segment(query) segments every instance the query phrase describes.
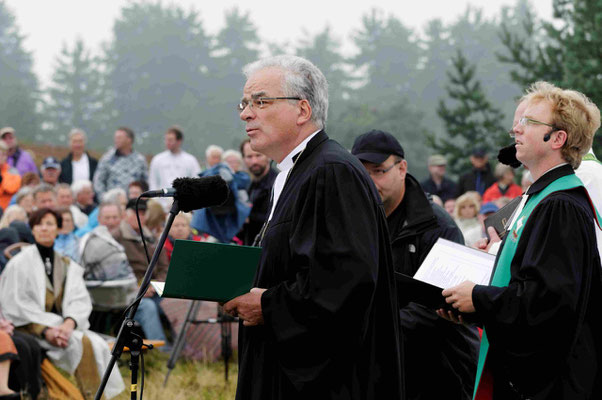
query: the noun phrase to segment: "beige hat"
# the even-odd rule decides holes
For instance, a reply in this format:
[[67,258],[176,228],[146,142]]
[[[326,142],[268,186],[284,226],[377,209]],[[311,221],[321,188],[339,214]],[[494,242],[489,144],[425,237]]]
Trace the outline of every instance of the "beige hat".
[[447,165],[447,161],[445,157],[443,155],[438,154],[434,155],[433,155],[428,158],[428,166],[443,166]]
[[2,127],[4,128],[0,129],[0,138],[1,138],[7,133],[12,133],[13,135],[15,134],[15,130],[11,127]]

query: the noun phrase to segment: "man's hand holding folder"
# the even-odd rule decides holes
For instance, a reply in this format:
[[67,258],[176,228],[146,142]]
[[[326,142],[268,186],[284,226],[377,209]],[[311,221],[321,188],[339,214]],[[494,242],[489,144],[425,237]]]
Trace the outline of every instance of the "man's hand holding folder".
[[258,288],[252,288],[249,293],[239,296],[224,304],[224,311],[229,314],[235,317],[237,316],[242,320],[244,326],[252,326],[261,325],[264,323],[261,305],[261,295],[268,289]]

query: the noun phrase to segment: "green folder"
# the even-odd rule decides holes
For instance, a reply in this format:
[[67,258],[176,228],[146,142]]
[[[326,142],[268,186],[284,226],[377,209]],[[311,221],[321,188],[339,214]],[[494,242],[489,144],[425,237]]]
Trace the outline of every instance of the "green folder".
[[260,258],[261,248],[184,240],[176,240],[166,279],[165,287],[162,297],[166,297],[225,302],[250,291]]

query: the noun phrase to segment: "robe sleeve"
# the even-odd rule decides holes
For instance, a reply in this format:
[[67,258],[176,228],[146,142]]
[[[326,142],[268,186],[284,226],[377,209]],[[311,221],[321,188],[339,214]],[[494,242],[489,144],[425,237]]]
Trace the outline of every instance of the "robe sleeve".
[[583,302],[587,300],[592,273],[596,261],[591,254],[596,254],[593,222],[590,216],[565,193],[557,193],[542,202],[533,212],[525,226],[511,266],[512,276],[508,287],[475,286],[472,297],[475,308],[480,320],[484,323],[491,344],[515,360],[535,354],[543,354],[550,357],[554,354],[566,354],[574,336],[583,307]]
[[294,212],[288,241],[290,252],[289,265],[282,267],[296,271],[294,278],[283,282],[267,290],[262,297],[262,309],[266,327],[276,343],[282,367],[292,381],[296,384],[313,380],[327,368],[334,358],[333,354],[349,354],[350,358],[362,342],[370,323],[368,318],[376,290],[379,262],[379,209],[367,183],[359,173],[350,166],[343,164],[328,164],[316,170],[300,190],[300,197],[303,201],[298,202]]

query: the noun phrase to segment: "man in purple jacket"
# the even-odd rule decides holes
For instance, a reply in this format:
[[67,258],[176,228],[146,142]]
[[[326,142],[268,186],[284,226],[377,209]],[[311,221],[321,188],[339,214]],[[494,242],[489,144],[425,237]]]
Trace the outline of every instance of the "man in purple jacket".
[[32,172],[38,175],[38,170],[30,154],[26,151],[19,148],[14,129],[11,127],[5,127],[0,130],[0,137],[6,144],[8,148],[8,164],[17,170],[21,176],[28,172]]

